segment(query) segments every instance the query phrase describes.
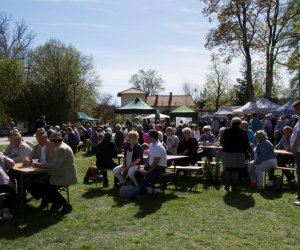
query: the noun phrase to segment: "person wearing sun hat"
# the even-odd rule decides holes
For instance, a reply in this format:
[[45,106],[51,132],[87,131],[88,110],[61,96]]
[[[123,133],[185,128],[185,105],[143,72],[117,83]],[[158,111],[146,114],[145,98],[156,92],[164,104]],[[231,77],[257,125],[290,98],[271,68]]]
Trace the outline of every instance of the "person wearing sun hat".
[[11,130],[8,138],[10,143],[7,147],[4,152],[4,156],[5,155],[14,160],[15,163],[21,163],[27,158],[25,157],[29,157],[32,151],[32,148],[25,142],[22,139],[21,133],[16,129],[12,129],[14,130]]
[[[16,129],[12,129],[14,130],[11,130],[8,138],[10,143],[7,147],[4,152],[4,155],[10,158],[16,163],[20,163],[24,162],[25,159],[31,155],[32,149],[27,143],[22,140],[22,138],[21,133]],[[8,174],[9,176],[12,180],[17,182],[17,194],[18,200],[21,196],[21,195],[20,174],[14,171],[10,170],[9,169]],[[24,191],[24,197],[26,197],[25,190],[24,188],[23,193]]]
[[[56,213],[65,214],[71,212],[73,208],[66,200],[58,191],[59,187],[72,185],[77,183],[77,178],[75,162],[73,152],[71,148],[67,144],[63,142],[63,138],[61,132],[53,132],[50,137],[50,142],[53,152],[54,150],[53,159],[51,162],[33,164],[35,168],[48,169],[50,176],[49,180],[49,184],[44,194],[44,198],[49,202],[53,204],[50,209],[51,212]],[[57,211],[62,208],[60,212]]]

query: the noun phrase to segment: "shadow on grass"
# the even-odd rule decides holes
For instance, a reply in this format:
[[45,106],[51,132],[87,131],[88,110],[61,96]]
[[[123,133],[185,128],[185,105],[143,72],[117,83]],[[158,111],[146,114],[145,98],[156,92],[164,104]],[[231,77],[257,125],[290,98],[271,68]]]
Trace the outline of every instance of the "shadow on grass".
[[179,199],[179,197],[173,193],[168,193],[170,194],[161,194],[152,196],[148,196],[144,198],[140,198],[135,201],[135,204],[140,208],[138,212],[133,216],[136,218],[143,218],[149,215],[153,214],[160,209],[163,203],[167,202],[172,200]]
[[97,197],[108,196],[117,196],[118,194],[118,190],[116,189],[104,189],[101,187],[97,187],[95,186],[94,188],[90,188],[83,194],[82,195],[83,198],[88,199],[92,199]]
[[236,208],[240,210],[246,210],[252,207],[254,207],[255,203],[255,201],[252,196],[252,193],[251,195],[247,195],[239,192],[230,192],[223,196],[223,198],[224,202],[228,205]]
[[12,239],[16,239],[22,237],[28,237],[37,233],[57,223],[63,219],[63,216],[56,215],[52,215],[45,211],[41,211],[41,210],[32,206],[27,205],[24,210],[24,214],[15,216],[15,218],[11,220],[4,220],[0,221],[0,238]]
[[260,194],[264,199],[273,200],[282,198],[282,192],[277,192],[269,190],[262,190],[264,191],[260,192]]

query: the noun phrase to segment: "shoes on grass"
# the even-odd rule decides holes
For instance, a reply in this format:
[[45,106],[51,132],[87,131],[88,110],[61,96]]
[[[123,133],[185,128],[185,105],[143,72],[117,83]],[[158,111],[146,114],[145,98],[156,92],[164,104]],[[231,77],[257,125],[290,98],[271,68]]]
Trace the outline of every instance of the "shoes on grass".
[[65,215],[69,213],[73,210],[73,208],[70,204],[66,204],[66,206],[65,204],[60,212],[61,215]]

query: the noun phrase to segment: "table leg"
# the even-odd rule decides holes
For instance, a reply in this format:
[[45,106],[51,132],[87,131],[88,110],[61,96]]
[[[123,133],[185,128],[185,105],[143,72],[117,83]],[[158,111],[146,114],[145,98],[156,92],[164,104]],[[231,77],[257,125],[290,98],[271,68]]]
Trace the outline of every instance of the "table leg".
[[24,189],[23,191],[24,187],[24,183],[23,174],[20,174],[20,187],[21,191],[20,189],[21,194],[20,192],[21,198],[20,196],[21,200],[21,215],[23,215],[24,209]]

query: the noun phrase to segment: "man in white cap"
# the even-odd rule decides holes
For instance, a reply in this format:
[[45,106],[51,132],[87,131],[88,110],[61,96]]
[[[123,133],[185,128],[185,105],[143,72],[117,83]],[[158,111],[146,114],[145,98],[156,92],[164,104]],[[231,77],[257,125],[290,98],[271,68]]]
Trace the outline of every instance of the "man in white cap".
[[[35,168],[48,169],[50,175],[49,184],[45,193],[44,196],[52,205],[50,211],[54,213],[66,214],[72,211],[73,208],[59,192],[58,189],[63,186],[68,186],[77,183],[77,178],[75,162],[73,152],[69,146],[63,142],[62,136],[60,132],[53,132],[50,137],[50,141],[52,149],[54,150],[53,161],[41,163],[33,164]],[[62,208],[60,212],[57,211]]]
[[[26,158],[31,156],[32,148],[22,140],[22,138],[21,133],[16,129],[14,129],[10,131],[9,139],[10,143],[4,152],[4,155],[10,158],[16,163],[23,163],[26,159]],[[21,196],[21,193],[20,174],[11,170],[9,170],[8,174],[9,176],[12,180],[17,182],[17,196],[19,200]],[[23,191],[25,195],[25,188]],[[26,197],[26,195],[23,196]]]

